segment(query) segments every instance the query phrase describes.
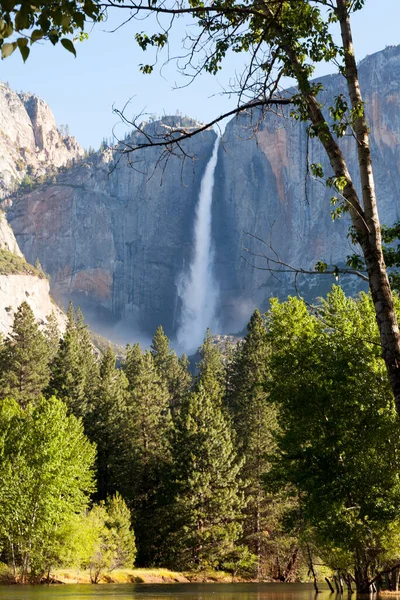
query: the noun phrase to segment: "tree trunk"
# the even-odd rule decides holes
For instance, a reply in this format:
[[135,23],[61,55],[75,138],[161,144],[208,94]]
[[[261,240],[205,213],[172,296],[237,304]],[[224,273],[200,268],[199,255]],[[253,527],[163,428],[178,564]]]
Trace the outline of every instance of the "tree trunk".
[[331,583],[331,582],[328,577],[325,577],[325,580],[328,585],[331,592],[332,593],[334,593],[334,589]]
[[291,555],[285,570],[282,576],[282,580],[286,583],[293,581],[293,576],[295,572],[296,568],[299,551],[299,547],[294,547],[293,549],[292,547]]
[[[326,121],[305,70],[294,49],[286,40],[282,30],[278,30],[282,37],[283,46],[291,62],[298,86],[307,108],[309,117],[324,148],[336,177],[345,178],[347,183],[342,192],[347,204],[353,225],[363,252],[369,280],[369,285],[374,305],[382,349],[382,356],[385,362],[395,401],[397,411],[400,416],[400,334],[391,290],[382,251],[381,235],[370,152],[368,127],[363,109],[355,120],[354,127],[357,140],[359,172],[362,186],[362,206],[355,188],[343,154]],[[363,105],[352,41],[350,21],[346,6],[347,0],[336,0],[336,12],[340,22],[345,58],[345,71],[352,108],[359,109]]]
[[342,593],[340,591],[340,589],[337,576],[335,575],[334,574],[333,578],[336,590],[336,593],[338,594]]
[[370,594],[371,590],[371,583],[369,579],[368,572],[367,568],[363,566],[358,565],[355,569],[355,578],[356,590],[358,594]]
[[[358,159],[367,232],[361,236],[360,243],[363,251],[369,278],[369,284],[375,308],[377,321],[381,340],[383,357],[385,361],[395,399],[397,411],[400,415],[400,335],[389,282],[383,256],[380,224],[376,199],[369,140],[369,130],[363,109],[353,123],[357,141]],[[341,29],[342,43],[344,49],[345,71],[352,108],[356,109],[364,106],[359,81],[351,30],[350,19],[346,6],[346,0],[336,0],[337,10]]]
[[308,543],[306,544],[307,550],[307,554],[309,570],[309,574],[312,574],[313,578],[313,583],[315,591],[316,594],[320,593],[319,592],[316,573],[314,568],[312,556],[310,548]]

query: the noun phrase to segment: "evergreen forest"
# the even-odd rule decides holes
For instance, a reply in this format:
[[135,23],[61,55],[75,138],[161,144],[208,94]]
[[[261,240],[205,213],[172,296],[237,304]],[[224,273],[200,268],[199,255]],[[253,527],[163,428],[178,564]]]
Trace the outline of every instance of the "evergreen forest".
[[36,323],[29,305],[24,301],[15,315],[12,331],[0,346],[0,546],[2,569],[15,582],[38,582],[49,578],[58,567],[87,569],[96,584],[106,570],[134,567],[164,567],[183,572],[225,571],[233,577],[288,582],[327,579],[332,587],[366,592],[384,586],[397,591],[400,575],[400,428],[381,348],[373,302],[367,293],[351,299],[336,285],[315,307],[294,296],[283,302],[272,300],[268,313],[253,312],[243,341],[221,349],[208,330],[199,352],[201,358],[192,376],[187,356],[178,357],[160,326],[156,331],[149,349],[129,344],[121,366],[110,347],[100,354],[94,347],[80,311],[69,306],[66,331],[61,337],[52,317],[44,327]]

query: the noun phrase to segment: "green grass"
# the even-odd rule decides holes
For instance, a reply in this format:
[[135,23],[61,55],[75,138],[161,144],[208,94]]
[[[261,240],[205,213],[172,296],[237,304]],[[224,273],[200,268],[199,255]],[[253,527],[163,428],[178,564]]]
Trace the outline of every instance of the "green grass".
[[0,275],[19,274],[33,275],[41,278],[45,278],[43,272],[37,269],[33,266],[26,262],[24,258],[16,255],[5,249],[0,249]]

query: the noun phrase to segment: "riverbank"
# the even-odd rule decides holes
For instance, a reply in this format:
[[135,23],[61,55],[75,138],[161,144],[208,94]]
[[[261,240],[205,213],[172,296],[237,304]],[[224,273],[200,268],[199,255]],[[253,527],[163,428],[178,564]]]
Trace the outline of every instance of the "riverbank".
[[[184,573],[172,571],[165,569],[119,569],[108,572],[104,572],[100,578],[99,583],[104,584],[111,583],[145,583],[149,584],[164,583],[203,583],[207,582],[222,583],[232,583],[232,575],[221,571],[210,571],[191,573]],[[66,569],[56,569],[50,574],[53,582],[67,584],[81,584],[92,583],[89,570]],[[235,582],[241,580],[235,578]]]

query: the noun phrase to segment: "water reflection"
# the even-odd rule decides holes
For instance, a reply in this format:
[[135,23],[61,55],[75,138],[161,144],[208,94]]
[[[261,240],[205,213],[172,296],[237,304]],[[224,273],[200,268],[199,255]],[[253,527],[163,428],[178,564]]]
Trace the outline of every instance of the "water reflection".
[[[252,584],[160,584],[154,585],[146,584],[132,585],[128,584],[120,585],[66,585],[36,586],[0,586],[0,600],[153,600],[293,600],[315,600],[316,596],[312,585],[304,584]],[[318,600],[331,600],[336,597],[325,588],[317,597]]]

